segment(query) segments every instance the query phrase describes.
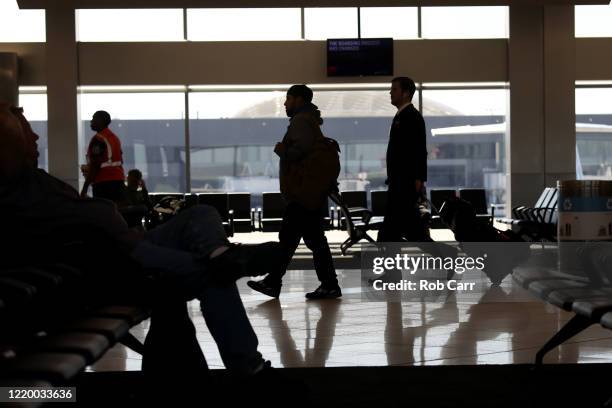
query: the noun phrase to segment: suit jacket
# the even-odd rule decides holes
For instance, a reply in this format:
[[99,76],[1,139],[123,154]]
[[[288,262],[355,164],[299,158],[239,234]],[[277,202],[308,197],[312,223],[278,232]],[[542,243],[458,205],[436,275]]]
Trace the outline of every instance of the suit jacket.
[[402,187],[410,185],[414,185],[414,180],[427,181],[427,163],[426,132],[424,119],[418,110],[413,105],[409,105],[394,117],[390,131],[390,135],[386,158],[387,172],[387,185],[395,187]]

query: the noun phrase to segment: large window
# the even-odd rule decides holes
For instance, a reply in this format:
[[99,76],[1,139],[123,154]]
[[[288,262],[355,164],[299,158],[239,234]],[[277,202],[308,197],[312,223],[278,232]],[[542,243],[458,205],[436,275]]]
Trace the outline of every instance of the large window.
[[86,42],[147,41],[179,41],[184,40],[183,19],[183,9],[82,9],[77,11],[76,19],[77,35],[77,41]]
[[[278,159],[273,152],[274,144],[283,137],[288,121],[284,111],[284,90],[256,90],[208,91],[201,87],[199,92],[190,92],[191,187],[193,191],[249,191],[257,195],[262,191],[278,191]],[[416,107],[421,98],[428,132],[429,169],[428,188],[483,188],[487,190],[489,202],[493,204],[504,204],[506,188],[505,182],[506,160],[505,155],[507,92],[503,84],[480,84],[464,86],[449,84],[444,87],[429,85],[424,86],[421,97],[415,96]],[[387,84],[373,85],[313,85],[315,95],[313,101],[319,108],[324,120],[322,128],[324,134],[337,140],[340,144],[342,169],[339,181],[341,190],[376,190],[385,188],[386,154],[390,122],[397,109],[390,104]]]
[[428,188],[452,189],[469,188],[486,188],[489,204],[502,204],[506,202],[506,184],[505,180],[506,166],[505,148],[506,134],[507,89],[466,89],[447,87],[442,88],[425,84],[422,92],[423,104],[423,113],[428,131],[428,152],[429,156],[428,171]]
[[110,127],[120,138],[122,145],[125,172],[136,167],[142,171],[150,192],[185,192],[187,186],[185,167],[185,136],[184,93],[180,92],[138,89],[112,91],[108,89],[101,93],[99,89],[94,90],[85,88],[80,99],[82,130],[79,139],[80,161],[84,162],[88,144],[94,133],[88,125],[94,111],[103,110],[108,111],[113,119]]
[[601,85],[597,87],[577,87],[576,92],[576,113],[577,165],[577,178],[600,179],[612,180],[612,107],[609,102],[612,97],[612,83],[605,86]]
[[422,7],[421,11],[422,17],[422,37],[431,39],[454,38],[508,38],[508,7],[498,6],[475,6],[473,7]]
[[19,104],[24,110],[24,114],[30,123],[33,130],[39,135],[38,146],[39,157],[38,162],[38,167],[48,171],[48,160],[47,115],[47,101],[46,90],[42,87],[20,87]]
[[252,41],[275,40],[301,40],[301,10],[297,8],[288,8],[276,9],[272,8],[254,9],[188,9],[187,18],[188,40],[199,41]]
[[[281,90],[251,91],[209,91],[191,92],[190,97],[191,185],[194,192],[211,190],[228,191],[248,191],[255,194],[255,203],[260,192],[279,190],[278,169],[279,159],[273,152],[274,146],[285,134],[288,122],[284,107],[285,91]],[[315,85],[313,103],[319,107],[324,120],[322,128],[325,135],[337,139],[341,147],[342,172],[340,176],[340,188],[344,190],[379,188],[384,186],[384,164],[389,124],[396,110],[390,103],[388,91],[384,85],[361,90],[357,84],[353,90],[336,89]]]
[[[193,191],[215,190],[248,191],[256,194],[266,191],[277,191],[279,187],[278,174],[278,158],[273,152],[274,145],[284,136],[288,122],[284,108],[285,91],[194,92],[190,94],[191,173]],[[341,87],[319,86],[313,85],[314,93],[313,103],[319,107],[323,120],[322,130],[326,136],[334,138],[340,143],[342,171],[340,178],[340,188],[346,190],[384,188],[384,164],[389,124],[396,110],[390,103],[388,91],[385,85],[371,86],[366,90],[355,84],[354,89],[346,90]]]
[[[192,192],[217,191],[245,191],[253,194],[254,206],[258,203],[260,192],[279,190],[279,159],[273,152],[274,145],[283,138],[289,121],[284,108],[286,85],[273,86],[229,87],[191,86],[186,100],[184,88],[153,89],[137,88],[124,89],[85,88],[81,97],[82,133],[80,140],[81,161],[85,160],[86,147],[93,133],[89,128],[89,119],[95,110],[107,110],[113,118],[111,128],[122,140],[126,170],[136,168],[142,170],[151,191],[163,192],[184,191],[190,186]],[[429,155],[428,188],[486,188],[490,204],[505,203],[505,155],[507,92],[503,84],[444,85],[426,84],[417,91],[414,100],[416,107],[422,110],[427,123],[427,144]],[[397,110],[390,103],[388,84],[339,84],[335,85],[312,85],[314,92],[313,103],[319,107],[323,121],[322,130],[326,136],[336,139],[340,143],[342,169],[339,180],[341,190],[376,190],[385,188],[386,168],[386,154],[390,123]],[[184,110],[187,103],[189,107],[189,134],[186,138]]]
[[45,10],[20,10],[16,0],[0,0],[0,42],[46,42],[45,21]]
[[360,9],[361,36],[365,38],[390,37],[397,39],[411,39],[418,38],[418,7],[364,7]]
[[357,15],[357,8],[305,8],[304,22],[305,38],[309,40],[324,40],[328,38],[355,38],[358,36]]
[[612,5],[591,5],[587,6],[575,6],[575,37],[612,37]]
[[360,90],[324,90],[315,94],[315,101],[320,107],[324,121],[322,129],[326,136],[336,139],[339,143],[341,148],[341,174],[339,180],[341,190],[373,190],[385,188],[386,168],[385,162],[389,128],[391,121],[396,112],[396,108],[390,104],[390,98],[387,86],[381,84],[378,89]]

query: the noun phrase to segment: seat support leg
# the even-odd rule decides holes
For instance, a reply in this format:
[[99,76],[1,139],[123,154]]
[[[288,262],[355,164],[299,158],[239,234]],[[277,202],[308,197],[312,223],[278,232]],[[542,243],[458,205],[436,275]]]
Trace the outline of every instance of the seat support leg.
[[141,355],[145,354],[144,353],[144,344],[142,343],[137,339],[132,334],[128,332],[124,337],[120,339],[120,343],[137,353]]
[[551,338],[547,342],[536,354],[535,364],[538,366],[542,364],[545,354],[563,343],[595,323],[590,319],[581,315],[576,315],[570,320]]

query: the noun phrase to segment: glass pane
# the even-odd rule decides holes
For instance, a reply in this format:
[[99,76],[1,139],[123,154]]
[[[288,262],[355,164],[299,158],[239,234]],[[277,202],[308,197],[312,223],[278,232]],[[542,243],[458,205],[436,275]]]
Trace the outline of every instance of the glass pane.
[[365,38],[390,37],[397,39],[409,39],[418,38],[418,9],[415,7],[363,7],[361,10],[361,36]]
[[125,171],[135,168],[142,170],[149,192],[184,192],[186,184],[185,165],[185,148],[184,93],[84,93],[80,99],[82,130],[79,140],[80,162],[85,162],[86,149],[90,140],[94,133],[88,125],[93,113],[98,110],[106,110],[112,117],[111,129],[121,139]]
[[261,193],[265,191],[279,191],[278,170],[278,158],[273,152],[274,144],[281,139],[287,127],[287,119],[284,108],[285,93],[277,91],[225,92],[212,92],[194,92],[189,95],[190,118],[191,168],[191,180],[192,192],[215,191],[232,191],[253,193],[251,206],[261,206]]
[[19,104],[24,110],[24,114],[30,123],[33,131],[39,135],[38,146],[39,157],[38,162],[38,167],[48,171],[48,155],[47,110],[47,95],[43,93],[39,94],[20,93],[19,98]]
[[46,42],[45,10],[20,10],[16,0],[2,0],[0,3],[0,42]]
[[188,39],[194,41],[220,41],[297,40],[301,38],[301,12],[299,8],[285,8],[281,9],[268,8],[264,9],[188,9],[187,16]]
[[575,6],[575,37],[612,37],[612,5],[591,5],[587,6]]
[[336,139],[340,143],[341,153],[341,172],[339,180],[341,190],[375,190],[386,189],[384,182],[386,178],[386,152],[391,121],[397,110],[390,102],[389,90],[331,91],[326,91],[315,93],[314,102],[319,105],[324,119],[323,130],[326,136]]
[[454,90],[425,90],[423,92],[423,113],[428,131],[428,189],[439,189],[484,188],[487,193],[488,204],[504,204],[506,200],[506,185],[505,181],[506,167],[505,147],[506,135],[507,90],[460,89]]
[[508,7],[498,6],[476,6],[472,7],[422,7],[422,38],[445,38],[449,39],[458,38],[508,38]]
[[355,38],[358,36],[357,15],[357,8],[305,8],[305,38],[309,40],[324,40],[330,38]]
[[[77,41],[85,42],[146,41],[180,41],[184,40],[183,21],[183,9],[83,9],[77,11],[76,19],[77,29]],[[106,21],[104,25],[99,24]]]
[[577,178],[600,179],[612,180],[612,106],[608,103],[612,97],[612,88],[577,88],[576,93],[576,133],[577,145]]

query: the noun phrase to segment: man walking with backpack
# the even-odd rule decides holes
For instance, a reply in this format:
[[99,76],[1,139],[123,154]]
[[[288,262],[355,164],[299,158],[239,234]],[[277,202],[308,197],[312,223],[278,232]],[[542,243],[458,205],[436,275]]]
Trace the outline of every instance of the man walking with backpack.
[[334,140],[325,138],[320,128],[323,121],[316,105],[312,104],[313,91],[305,85],[292,85],[287,92],[285,106],[290,123],[282,141],[277,144],[274,151],[280,158],[280,190],[288,204],[286,208],[279,234],[279,241],[285,252],[281,270],[269,273],[264,280],[247,282],[248,286],[257,291],[275,298],[279,297],[282,284],[282,279],[302,237],[308,248],[312,251],[316,273],[321,285],[314,291],[306,294],[307,299],[320,299],[337,298],[342,295],[338,283],[330,249],[324,233],[324,219],[327,209],[327,195],[337,188],[337,179],[340,169],[338,144]]

